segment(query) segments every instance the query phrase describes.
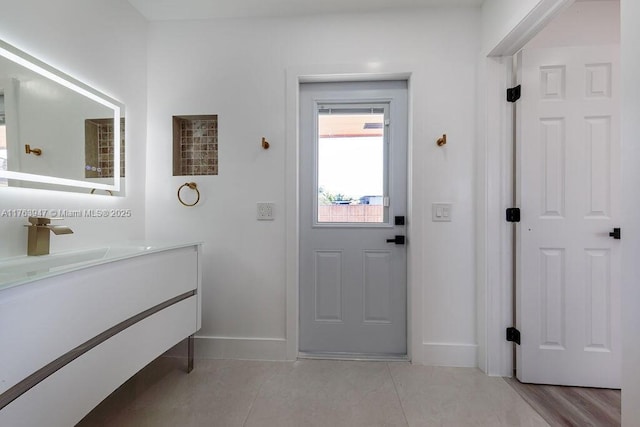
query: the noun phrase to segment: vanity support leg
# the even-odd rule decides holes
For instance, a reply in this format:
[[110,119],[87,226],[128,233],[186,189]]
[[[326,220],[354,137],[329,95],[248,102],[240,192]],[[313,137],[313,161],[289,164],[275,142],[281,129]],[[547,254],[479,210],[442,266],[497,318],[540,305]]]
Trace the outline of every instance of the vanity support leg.
[[189,373],[193,370],[194,362],[194,335],[189,335],[187,342],[188,340],[187,369],[187,373]]

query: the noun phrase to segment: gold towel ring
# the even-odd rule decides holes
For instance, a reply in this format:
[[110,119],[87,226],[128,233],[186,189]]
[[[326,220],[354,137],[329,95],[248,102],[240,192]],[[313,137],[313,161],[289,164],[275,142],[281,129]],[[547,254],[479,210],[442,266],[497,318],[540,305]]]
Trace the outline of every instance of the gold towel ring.
[[[113,195],[112,191],[107,189],[108,190],[103,190],[106,191],[110,196],[114,196]],[[91,190],[90,194],[94,194],[96,190],[95,188]]]
[[[195,182],[188,182],[179,187],[177,194],[179,200],[182,205],[189,207],[194,206],[199,202],[200,198],[200,193]],[[181,199],[180,192],[184,186],[196,191],[197,195],[197,197],[196,201],[192,204],[188,204],[186,203]]]

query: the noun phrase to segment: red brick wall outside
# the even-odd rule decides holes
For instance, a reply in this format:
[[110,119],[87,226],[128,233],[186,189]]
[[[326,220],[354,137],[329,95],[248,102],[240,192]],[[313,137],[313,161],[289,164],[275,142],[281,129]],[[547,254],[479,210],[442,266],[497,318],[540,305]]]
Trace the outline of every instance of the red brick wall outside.
[[318,222],[332,222],[355,223],[368,222],[379,223],[383,221],[383,206],[379,205],[320,205],[318,213]]

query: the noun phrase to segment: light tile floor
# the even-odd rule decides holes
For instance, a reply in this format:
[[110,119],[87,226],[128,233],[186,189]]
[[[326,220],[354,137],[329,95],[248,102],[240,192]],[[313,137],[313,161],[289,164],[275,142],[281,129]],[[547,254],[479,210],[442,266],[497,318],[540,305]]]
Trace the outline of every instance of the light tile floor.
[[477,369],[424,367],[403,363],[304,360],[293,362],[268,362],[225,360],[196,360],[194,372],[186,375],[184,359],[161,357],[142,370],[104,401],[81,422],[78,426],[224,426],[296,427],[301,426],[368,426],[547,426],[546,422],[502,379],[488,377]]

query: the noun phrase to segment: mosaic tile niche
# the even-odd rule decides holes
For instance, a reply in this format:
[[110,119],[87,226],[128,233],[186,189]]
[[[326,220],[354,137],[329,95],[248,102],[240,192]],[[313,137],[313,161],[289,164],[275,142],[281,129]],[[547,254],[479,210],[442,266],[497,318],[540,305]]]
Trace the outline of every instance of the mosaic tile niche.
[[[109,178],[114,176],[114,133],[113,119],[87,119],[85,122],[85,178]],[[120,177],[125,177],[125,120],[123,117],[120,122]]]
[[218,115],[199,115],[197,116],[173,116],[173,176],[198,175],[218,175]]

